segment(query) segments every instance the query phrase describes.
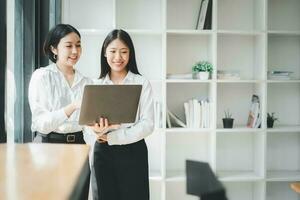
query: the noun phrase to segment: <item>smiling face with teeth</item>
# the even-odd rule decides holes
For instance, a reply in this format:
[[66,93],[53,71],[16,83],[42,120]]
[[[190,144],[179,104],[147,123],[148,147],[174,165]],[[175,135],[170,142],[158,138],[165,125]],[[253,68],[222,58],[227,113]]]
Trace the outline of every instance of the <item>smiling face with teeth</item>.
[[72,32],[68,34],[60,40],[56,48],[52,47],[51,50],[57,57],[57,59],[56,64],[61,67],[72,67],[76,64],[79,59],[80,58],[82,49],[81,48],[81,42],[80,38],[76,33]]
[[126,74],[127,74],[127,71],[126,67],[129,61],[129,56],[130,54],[128,46],[121,40],[119,39],[115,39],[108,45],[106,49],[105,56],[107,58],[107,62],[109,65],[111,69],[111,72]]

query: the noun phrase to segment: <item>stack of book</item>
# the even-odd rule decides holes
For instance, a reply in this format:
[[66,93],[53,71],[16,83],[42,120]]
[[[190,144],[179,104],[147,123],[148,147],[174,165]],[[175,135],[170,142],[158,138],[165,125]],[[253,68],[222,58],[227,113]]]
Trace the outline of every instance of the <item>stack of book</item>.
[[291,74],[294,72],[288,71],[275,70],[273,71],[268,71],[268,79],[273,80],[290,80],[291,78]]
[[217,73],[217,78],[223,80],[239,80],[240,78],[240,72],[236,70],[218,70]]
[[181,74],[167,74],[167,79],[192,79],[193,78],[193,74],[191,73],[183,73]]
[[185,123],[176,115],[169,110],[168,109],[167,116],[167,127],[171,128],[172,126],[177,127],[198,128],[209,128],[210,126],[210,118],[211,102],[210,104],[208,100],[203,100],[191,99],[186,102],[184,102],[184,109],[186,121],[186,123]]

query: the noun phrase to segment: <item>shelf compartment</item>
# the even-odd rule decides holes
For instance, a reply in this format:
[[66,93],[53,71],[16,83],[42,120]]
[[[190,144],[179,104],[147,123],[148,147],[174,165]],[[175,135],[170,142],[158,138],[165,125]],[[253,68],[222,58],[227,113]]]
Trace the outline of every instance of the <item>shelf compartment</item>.
[[267,169],[267,179],[274,180],[300,180],[300,145],[299,147],[300,139],[300,132],[276,132],[272,133],[267,133],[267,153],[266,157]]
[[201,134],[197,133],[193,133],[187,134],[183,132],[183,133],[170,134],[166,134],[166,179],[171,178],[176,179],[185,177],[185,168],[186,160],[188,159],[202,161],[211,163],[212,158],[211,151],[211,133],[203,133]]
[[259,181],[255,182],[248,181],[250,182],[227,182],[223,183],[226,190],[227,198],[231,200],[264,200],[264,187],[265,187],[264,183]]
[[[105,29],[112,30],[114,22],[113,23],[114,16],[114,12],[111,11],[114,10],[113,6],[114,2],[110,0],[88,0],[83,3],[81,0],[66,0],[62,1],[62,14],[63,18],[63,22],[70,24],[79,29]],[[84,17],[81,15],[84,14]]]
[[300,35],[269,35],[268,40],[268,71],[278,70],[281,71],[289,71],[293,72],[291,75],[291,79],[294,79],[299,80],[300,78],[300,56],[299,58],[300,52]]
[[150,1],[144,0],[130,0],[130,2],[122,0],[116,0],[116,26],[121,28],[130,29],[141,29],[160,30],[162,26],[161,24],[162,20],[162,4],[161,0],[154,0]]
[[300,2],[297,0],[287,0],[283,1],[279,0],[269,0],[268,3],[268,30],[274,30],[278,31],[283,30],[296,31],[300,31],[300,20],[299,22],[300,16],[300,11],[299,13],[300,7]]
[[173,34],[167,34],[167,74],[173,74],[192,73],[192,67],[196,62],[203,61],[207,61],[213,64],[213,47],[212,49],[213,44],[211,35],[189,35],[183,34],[179,35]]
[[265,135],[262,133],[253,133],[248,133],[239,134],[235,133],[217,134],[216,154],[217,174],[220,179],[228,181],[256,180],[259,180],[263,178],[264,169],[264,147]]
[[264,92],[265,90],[263,83],[242,83],[238,84],[234,83],[218,83],[217,86],[217,128],[223,128],[222,118],[224,117],[224,111],[229,109],[234,119],[234,123],[233,127],[238,129],[242,128],[242,127],[246,129],[247,122],[250,108],[252,95],[255,94],[259,96],[261,109],[261,113],[263,113]]
[[[213,101],[212,96],[213,92],[213,88],[211,84],[207,83],[184,83],[186,84],[178,83],[167,83],[167,107],[171,112],[175,114],[186,124],[186,119],[184,109],[184,102],[186,102],[189,100],[194,98],[199,100],[203,100],[208,99],[211,104]],[[212,118],[212,111],[210,111],[210,119],[213,119]],[[213,123],[210,123],[210,127],[212,127]]]
[[287,127],[300,127],[300,103],[299,105],[300,99],[300,83],[269,83],[267,90],[267,112],[271,113],[274,112],[276,117],[280,120],[274,123],[274,128]]
[[267,182],[266,185],[266,200],[284,200],[282,199],[291,200],[299,200],[299,194],[292,190],[290,187],[291,182]]
[[180,180],[176,181],[167,181],[166,184],[166,200],[199,200],[199,197],[192,195],[187,194],[186,191],[186,180]]
[[167,29],[179,29],[196,30],[197,20],[200,7],[201,1],[197,0],[189,0],[187,4],[185,1],[177,0],[166,0],[167,2],[167,14],[166,18],[167,22]]
[[265,52],[265,37],[262,35],[242,35],[222,34],[218,34],[217,60],[218,66],[217,70],[238,71],[240,74],[240,80],[264,80]]
[[265,8],[264,1],[258,0],[251,1],[229,0],[223,0],[217,2],[218,6],[217,18],[218,22],[218,29],[227,30],[234,30],[253,31],[251,30],[259,31],[264,29],[264,16],[264,12]]

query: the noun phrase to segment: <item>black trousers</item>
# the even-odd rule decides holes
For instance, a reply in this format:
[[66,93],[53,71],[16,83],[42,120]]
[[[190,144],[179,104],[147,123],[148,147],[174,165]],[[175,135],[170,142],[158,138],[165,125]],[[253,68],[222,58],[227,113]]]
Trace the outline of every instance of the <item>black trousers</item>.
[[149,200],[149,188],[148,165],[148,152],[146,144],[144,140],[140,140],[140,141],[132,144],[124,145],[112,145],[110,146],[106,143],[95,143],[94,152],[94,164],[96,179],[98,190],[98,195],[100,200]]
[[[41,142],[44,143],[56,143],[75,144],[86,144],[83,138],[83,134],[80,130],[80,132],[64,134],[60,134],[56,133],[53,132],[46,135],[46,134],[37,133],[37,136],[35,137],[41,137]],[[89,174],[86,178],[81,194],[79,198],[81,200],[88,200],[89,191],[90,177],[90,172]]]

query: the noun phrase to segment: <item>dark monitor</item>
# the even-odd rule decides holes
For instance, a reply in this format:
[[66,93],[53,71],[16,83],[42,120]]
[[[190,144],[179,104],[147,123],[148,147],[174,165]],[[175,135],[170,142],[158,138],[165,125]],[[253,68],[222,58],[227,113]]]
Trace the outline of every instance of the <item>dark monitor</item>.
[[203,200],[227,200],[225,192],[225,189],[221,183],[217,178],[210,167],[208,163],[204,162],[190,160],[186,160],[186,174],[187,194],[195,195],[202,198],[200,199]]

